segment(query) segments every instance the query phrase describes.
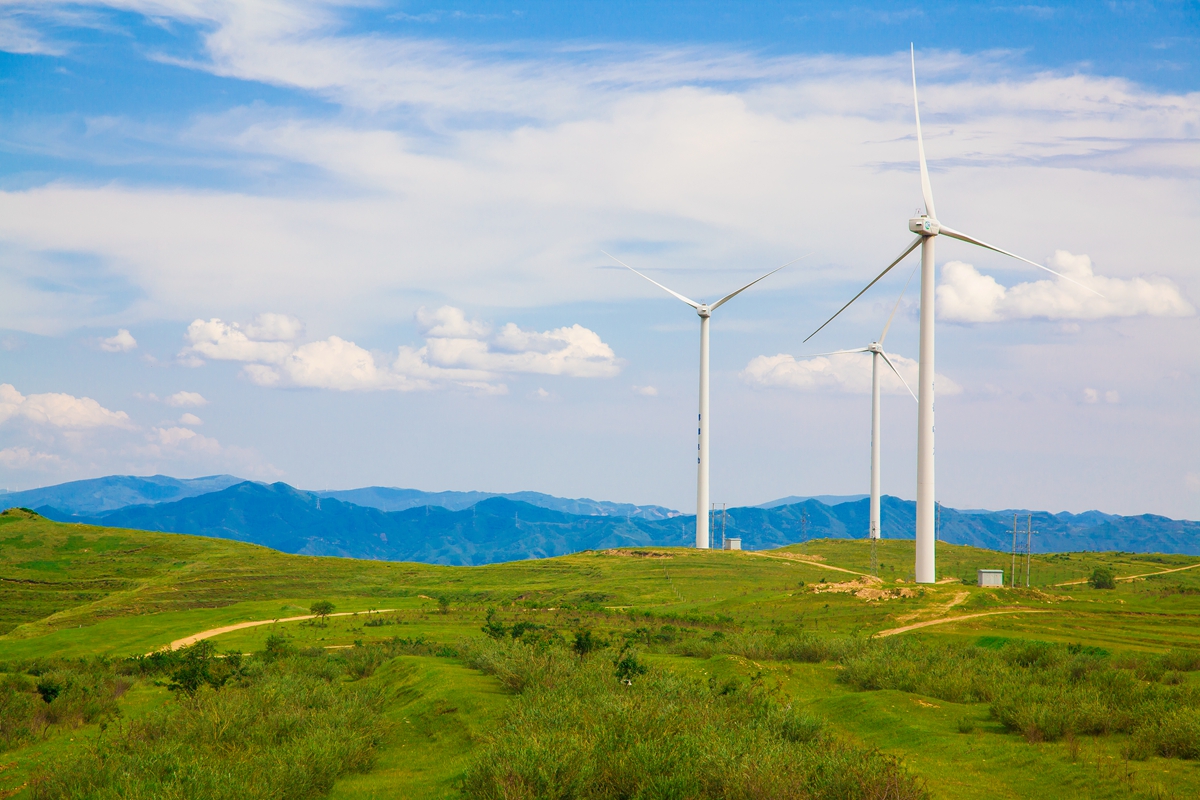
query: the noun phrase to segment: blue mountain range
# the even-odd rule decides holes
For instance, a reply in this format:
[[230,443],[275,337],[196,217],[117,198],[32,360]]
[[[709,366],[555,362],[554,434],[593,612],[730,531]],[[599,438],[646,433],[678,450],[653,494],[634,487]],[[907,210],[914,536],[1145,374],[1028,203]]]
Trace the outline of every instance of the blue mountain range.
[[[379,487],[342,491],[303,491],[283,483],[263,484],[220,475],[186,481],[166,477],[115,476],[0,496],[0,507],[26,506],[59,521],[211,536],[255,543],[290,553],[466,565],[555,556],[591,549],[685,545],[694,541],[694,518],[662,507],[559,498],[534,492],[503,495],[469,492],[432,493]],[[1010,550],[1015,513],[1022,536],[1031,513],[1034,552],[1098,551],[1104,550],[1200,554],[1200,523],[1151,515],[1125,517],[1093,511],[1080,514],[1014,511],[960,511],[943,507],[940,512],[939,539],[1001,551]],[[714,524],[717,537],[741,538],[744,549],[762,549],[820,538],[863,538],[867,529],[870,500],[825,496],[731,509]],[[886,495],[882,500],[882,529],[886,538],[913,539],[915,534],[915,503]]]

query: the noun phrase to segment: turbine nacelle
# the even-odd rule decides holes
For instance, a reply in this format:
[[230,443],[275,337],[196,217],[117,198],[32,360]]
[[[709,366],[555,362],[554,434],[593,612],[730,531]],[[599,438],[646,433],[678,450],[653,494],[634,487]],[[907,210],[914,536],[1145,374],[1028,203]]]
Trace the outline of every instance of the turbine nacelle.
[[702,318],[707,318],[711,317],[712,309],[708,303],[701,303],[696,306],[696,313]]
[[908,225],[911,232],[924,236],[937,236],[942,228],[937,220],[927,216],[914,217],[910,219]]

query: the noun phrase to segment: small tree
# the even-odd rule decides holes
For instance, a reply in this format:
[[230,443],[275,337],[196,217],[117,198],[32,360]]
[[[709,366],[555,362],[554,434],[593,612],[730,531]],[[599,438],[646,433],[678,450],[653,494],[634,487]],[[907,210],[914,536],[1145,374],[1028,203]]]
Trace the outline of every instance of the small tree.
[[616,676],[619,681],[627,685],[632,685],[632,678],[647,673],[647,666],[638,660],[636,652],[626,643],[613,663],[616,669]]
[[1095,589],[1115,589],[1115,580],[1111,571],[1105,567],[1099,566],[1094,568],[1093,572],[1088,581],[1089,585]]
[[590,629],[581,629],[574,634],[573,649],[581,658],[585,657],[593,651],[602,646],[603,642],[592,633]]
[[310,613],[316,616],[321,620],[321,624],[324,625],[328,616],[333,612],[335,608],[334,604],[326,600],[314,602],[310,607]]
[[447,596],[441,594],[438,599],[439,612],[444,615],[449,613],[451,602]]
[[507,633],[507,628],[498,618],[496,609],[494,607],[487,610],[485,626],[481,629],[486,635],[495,640],[503,639]]

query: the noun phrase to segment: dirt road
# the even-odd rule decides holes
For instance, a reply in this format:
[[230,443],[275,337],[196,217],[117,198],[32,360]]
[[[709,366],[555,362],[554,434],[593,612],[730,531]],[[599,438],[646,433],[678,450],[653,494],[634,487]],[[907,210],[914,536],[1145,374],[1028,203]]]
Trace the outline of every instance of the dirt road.
[[[1193,564],[1187,566],[1155,572],[1121,577],[1116,577],[1114,581],[1129,581],[1141,578],[1178,572],[1200,567],[1200,564]],[[1057,586],[1061,586],[1078,585],[1087,583],[1089,579],[1086,578],[1055,584]]]
[[1049,609],[1010,609],[1006,610],[994,611],[940,618],[911,624],[874,633],[874,637],[882,637],[894,635],[921,628],[994,615],[1021,613],[1049,613]]
[[[199,641],[230,632],[270,624],[301,621],[316,618],[316,614],[311,614],[291,617],[244,622],[207,630],[170,642],[169,650],[175,650],[192,645]],[[337,617],[352,616],[356,614],[383,613],[395,611],[397,609],[381,609],[368,612],[340,612],[327,615],[331,617]]]

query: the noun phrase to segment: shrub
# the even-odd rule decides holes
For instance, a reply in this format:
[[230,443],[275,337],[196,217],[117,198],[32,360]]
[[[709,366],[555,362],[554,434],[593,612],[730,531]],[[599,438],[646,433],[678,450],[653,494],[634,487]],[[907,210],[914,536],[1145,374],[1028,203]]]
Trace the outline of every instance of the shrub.
[[1107,568],[1098,566],[1094,568],[1092,575],[1089,577],[1088,582],[1093,589],[1115,589],[1115,580],[1112,572]]
[[487,609],[485,624],[481,630],[485,635],[494,640],[504,638],[507,634],[507,629],[499,618],[496,609],[493,607]]
[[232,800],[323,797],[340,774],[369,769],[382,729],[378,716],[384,697],[373,687],[337,681],[342,669],[330,656],[306,657],[298,654],[259,662],[219,690],[201,684],[193,695],[179,693],[169,706],[125,723],[110,726],[102,736],[35,769],[28,788],[34,800],[86,797],[96,800],[147,800],[166,797]]
[[853,745],[826,732],[821,721],[783,704],[758,681],[725,696],[711,690],[703,682],[651,667],[633,687],[614,682],[605,660],[575,658],[559,647],[541,654],[522,643],[509,640],[470,644],[472,662],[499,676],[523,674],[523,692],[502,728],[493,735],[468,769],[460,788],[470,800],[531,800],[535,798],[571,798],[582,800],[617,798],[734,798],[738,800],[891,798],[902,800],[928,797],[925,788],[892,758]]

